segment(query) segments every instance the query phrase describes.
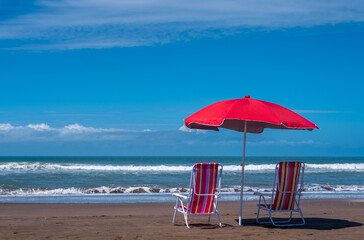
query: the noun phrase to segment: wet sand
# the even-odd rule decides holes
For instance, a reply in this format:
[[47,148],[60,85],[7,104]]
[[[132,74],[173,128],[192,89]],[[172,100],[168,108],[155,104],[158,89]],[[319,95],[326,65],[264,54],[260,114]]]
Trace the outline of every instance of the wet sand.
[[216,216],[211,216],[211,224],[207,224],[207,216],[189,216],[190,230],[185,227],[182,214],[177,215],[176,224],[172,225],[173,203],[93,204],[30,204],[6,203],[0,204],[0,239],[262,239],[266,238],[275,239],[364,239],[364,199],[336,199],[334,200],[302,200],[301,205],[306,222],[304,226],[280,228],[269,225],[259,225],[255,223],[257,209],[256,202],[244,202],[244,227],[237,224],[239,202],[219,202],[219,209],[223,228],[218,227]]

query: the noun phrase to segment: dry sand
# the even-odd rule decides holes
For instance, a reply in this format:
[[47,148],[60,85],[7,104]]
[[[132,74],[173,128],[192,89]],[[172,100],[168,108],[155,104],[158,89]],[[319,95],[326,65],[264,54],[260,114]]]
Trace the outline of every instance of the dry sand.
[[255,223],[256,210],[256,202],[244,202],[244,226],[238,226],[237,217],[239,206],[239,202],[220,202],[219,207],[223,228],[218,227],[216,217],[212,216],[210,225],[207,225],[207,216],[192,216],[188,219],[191,224],[191,230],[185,227],[182,214],[177,215],[176,225],[171,224],[173,213],[173,203],[98,204],[0,204],[0,239],[130,239],[268,239],[364,239],[364,200],[346,199],[339,200],[303,200],[301,204],[306,221],[306,226],[279,228],[268,225],[259,225]]

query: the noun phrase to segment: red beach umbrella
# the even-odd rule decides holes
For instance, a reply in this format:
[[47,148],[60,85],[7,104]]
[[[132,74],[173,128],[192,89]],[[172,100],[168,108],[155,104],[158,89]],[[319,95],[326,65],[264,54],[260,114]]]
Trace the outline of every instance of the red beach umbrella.
[[298,114],[288,109],[276,104],[264,101],[253,99],[246,95],[245,98],[221,101],[210,105],[204,108],[185,119],[185,124],[188,128],[195,129],[212,130],[219,131],[219,128],[224,128],[234,130],[240,132],[244,132],[244,138],[242,168],[241,190],[240,201],[240,206],[239,225],[241,225],[242,215],[242,206],[244,179],[245,156],[246,140],[246,133],[262,133],[265,128],[280,129],[303,130],[307,130],[311,131],[318,128],[315,124],[309,121]]

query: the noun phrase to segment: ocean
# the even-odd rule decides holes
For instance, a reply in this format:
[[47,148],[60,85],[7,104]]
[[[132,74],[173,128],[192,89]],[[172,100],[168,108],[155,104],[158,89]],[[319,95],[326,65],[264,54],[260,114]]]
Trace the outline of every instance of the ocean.
[[[223,164],[222,187],[221,201],[239,201],[239,194],[241,174],[241,157],[0,157],[0,202],[63,203],[105,203],[128,202],[165,202],[176,201],[170,194],[174,192],[185,193],[188,189],[192,165],[197,162],[217,162]],[[364,198],[364,157],[246,157],[244,200],[255,200],[254,191],[268,191],[272,189],[275,165],[281,161],[300,161],[306,164],[304,176],[304,191],[303,198],[317,199],[322,198]]]

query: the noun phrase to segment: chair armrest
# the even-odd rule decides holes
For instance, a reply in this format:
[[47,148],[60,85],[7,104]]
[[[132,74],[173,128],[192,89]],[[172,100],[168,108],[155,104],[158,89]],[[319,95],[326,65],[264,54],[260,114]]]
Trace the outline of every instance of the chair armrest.
[[254,195],[263,196],[271,197],[269,196],[271,196],[271,192],[270,194],[257,192],[254,192]]
[[171,195],[179,198],[187,199],[188,197],[187,196],[175,193],[174,193]]

